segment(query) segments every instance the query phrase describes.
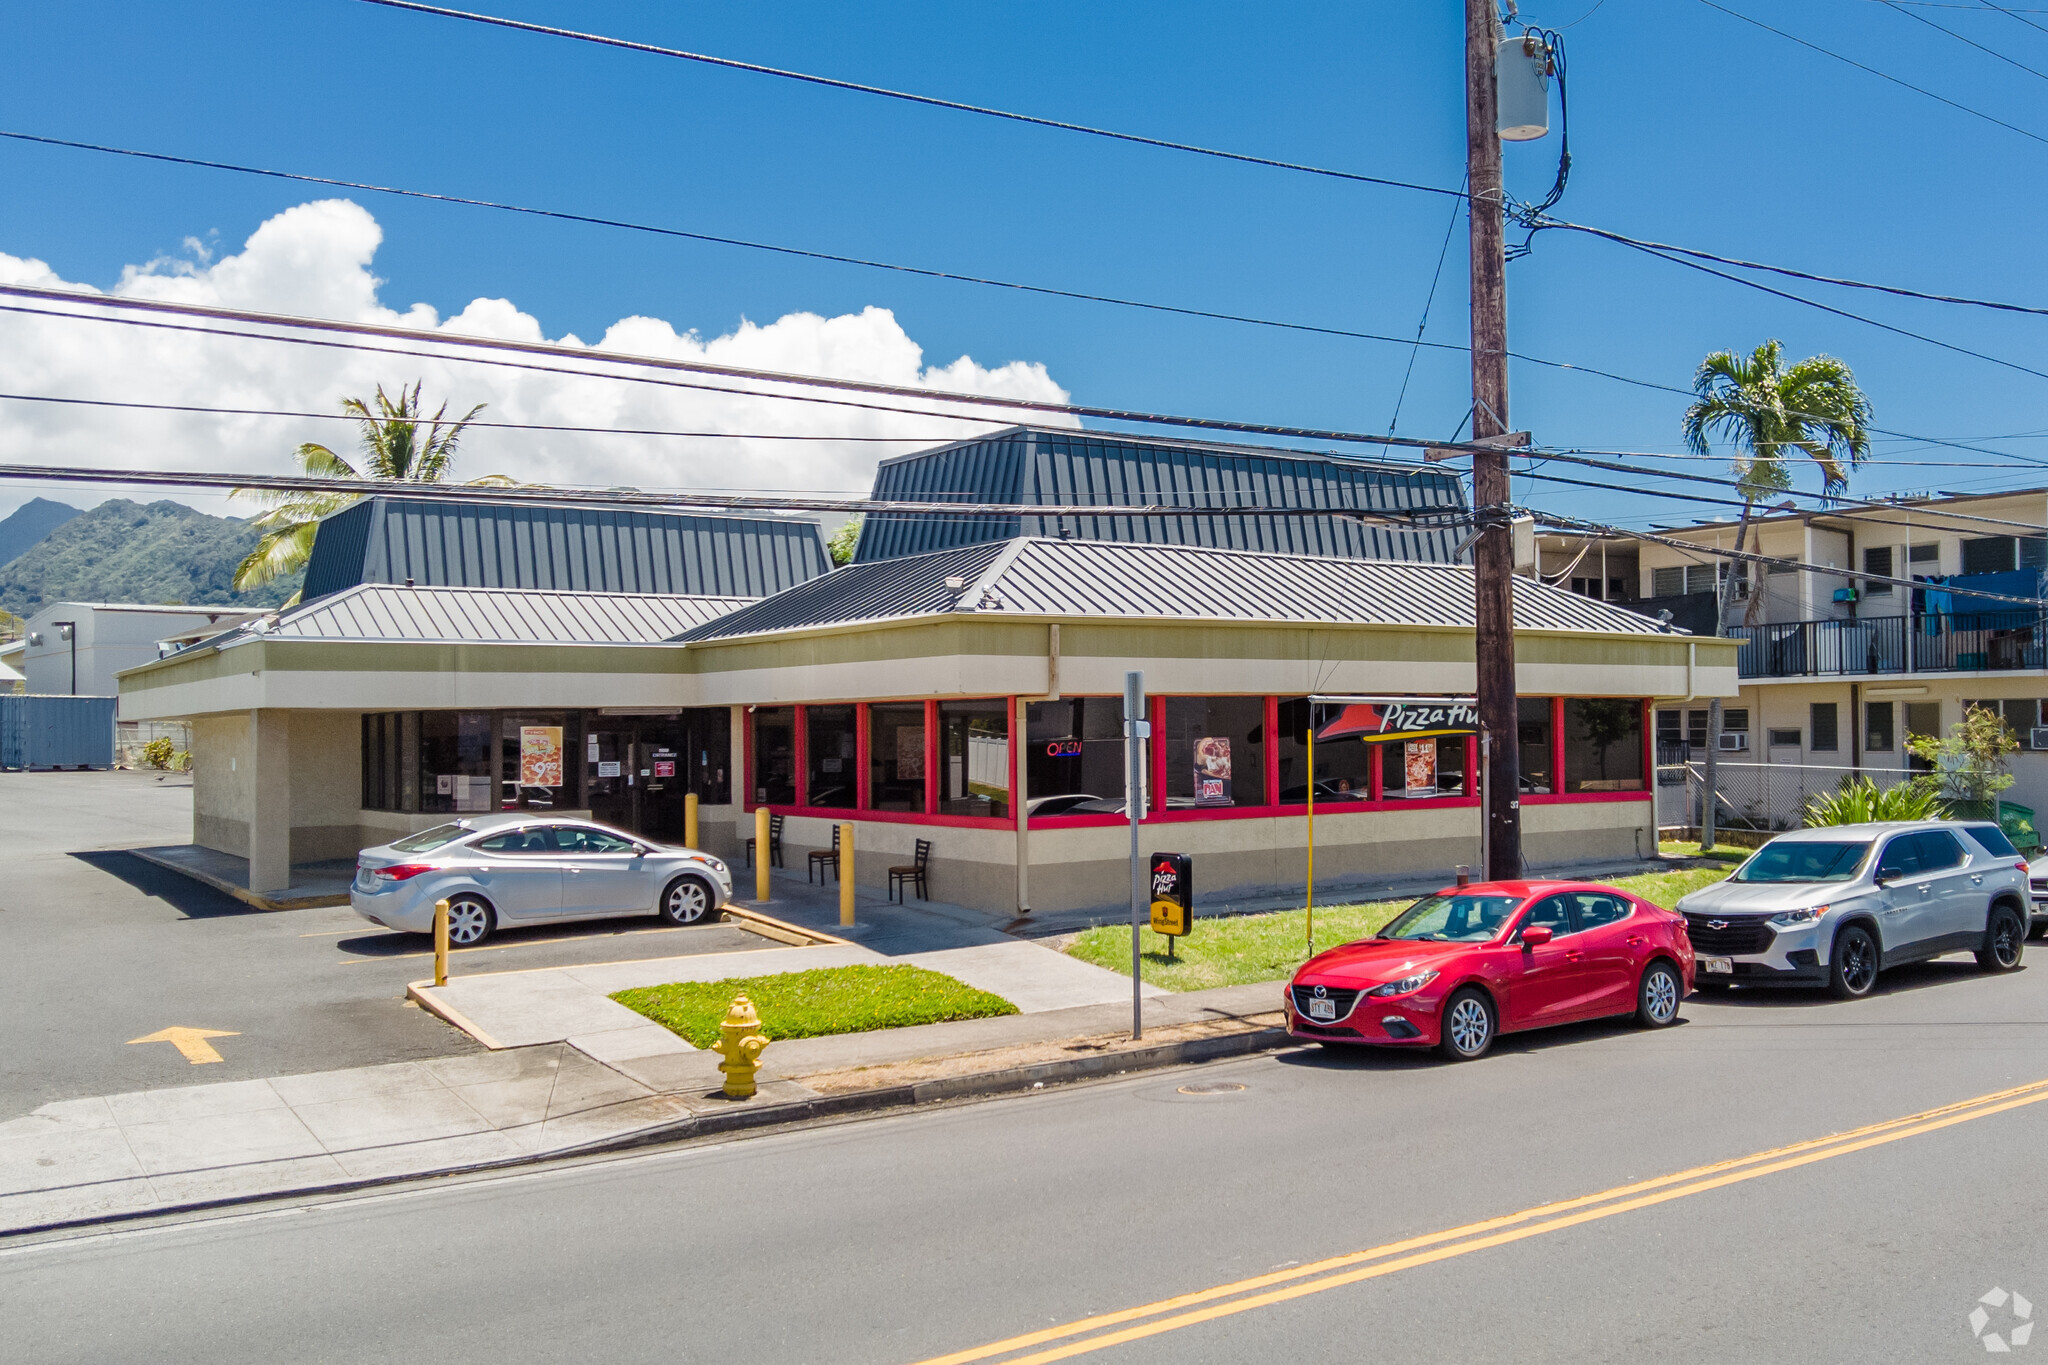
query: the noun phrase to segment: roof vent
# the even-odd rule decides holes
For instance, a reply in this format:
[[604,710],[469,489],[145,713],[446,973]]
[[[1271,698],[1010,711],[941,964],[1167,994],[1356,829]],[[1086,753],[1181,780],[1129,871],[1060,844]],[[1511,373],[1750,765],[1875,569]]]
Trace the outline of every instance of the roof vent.
[[944,581],[946,589],[956,592],[963,591],[967,585],[967,580],[960,576],[949,576]]

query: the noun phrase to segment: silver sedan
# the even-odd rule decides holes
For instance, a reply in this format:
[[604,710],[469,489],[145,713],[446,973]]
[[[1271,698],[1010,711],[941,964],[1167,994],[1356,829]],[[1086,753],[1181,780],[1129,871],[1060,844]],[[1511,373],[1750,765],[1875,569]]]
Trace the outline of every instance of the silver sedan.
[[592,822],[528,812],[464,817],[360,853],[350,903],[363,918],[385,927],[417,933],[432,933],[435,902],[449,900],[449,940],[460,947],[479,944],[500,928],[629,915],[658,915],[676,926],[696,923],[716,914],[732,897],[731,871],[721,860],[696,850],[661,846]]

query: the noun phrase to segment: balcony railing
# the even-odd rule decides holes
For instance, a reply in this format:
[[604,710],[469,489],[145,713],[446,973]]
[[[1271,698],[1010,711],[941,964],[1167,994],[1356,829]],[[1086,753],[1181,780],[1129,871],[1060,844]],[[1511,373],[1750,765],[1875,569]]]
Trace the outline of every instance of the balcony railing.
[[2048,613],[2024,609],[2010,612],[1978,612],[1811,621],[1731,628],[1730,636],[1741,641],[1737,667],[1742,678],[2000,670],[2038,670],[2048,666]]

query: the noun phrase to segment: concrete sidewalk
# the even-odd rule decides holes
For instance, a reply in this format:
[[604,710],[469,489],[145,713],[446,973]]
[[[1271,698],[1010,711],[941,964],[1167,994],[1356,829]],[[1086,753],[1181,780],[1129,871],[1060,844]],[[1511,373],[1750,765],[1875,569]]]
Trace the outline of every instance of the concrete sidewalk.
[[[1260,1022],[1279,1006],[1279,982],[1146,998],[1145,1027],[1169,1033],[1147,1049],[1118,1052],[1131,1021],[1127,979],[1124,1000],[1002,1017],[771,1044],[763,1059],[760,1094],[740,1102],[719,1094],[718,1055],[680,1046],[636,1053],[626,1030],[598,1030],[592,1040],[603,1060],[574,1042],[547,1042],[467,1057],[58,1102],[0,1126],[0,1234],[471,1169],[643,1142],[1021,1087],[1270,1046],[1278,1037]],[[934,1061],[924,1078],[888,1069]],[[1174,1042],[1173,1029],[1203,1035]],[[801,949],[759,954],[784,960]]]
[[[707,981],[865,964],[908,964],[939,972],[1010,1001],[1024,1014],[1121,1003],[1128,1010],[1131,980],[1038,944],[998,936],[994,943],[885,956],[859,944],[831,944],[472,975],[453,979],[443,988],[417,982],[408,992],[414,1000],[492,1049],[566,1041],[604,1060],[690,1051],[689,1043],[607,997],[618,991],[684,981]],[[1146,995],[1166,995],[1160,987],[1143,986]]]
[[292,864],[290,887],[259,893],[250,890],[248,860],[193,844],[132,848],[126,852],[156,866],[187,876],[256,908],[266,910],[285,910],[349,905],[349,888],[356,871],[354,859]]

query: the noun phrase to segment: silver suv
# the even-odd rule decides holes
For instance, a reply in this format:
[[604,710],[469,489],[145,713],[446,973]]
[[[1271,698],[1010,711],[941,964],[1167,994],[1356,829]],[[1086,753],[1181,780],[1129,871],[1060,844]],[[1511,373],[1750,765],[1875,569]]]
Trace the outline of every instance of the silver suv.
[[1728,880],[1684,896],[1675,907],[1684,916],[1697,959],[1696,986],[1707,989],[1743,984],[1827,986],[1838,998],[1858,998],[1871,991],[1880,970],[1961,950],[1972,951],[1986,971],[2007,971],[2019,966],[2029,921],[2028,867],[1996,824],[1988,822],[1920,821],[1814,828],[1781,835],[1758,849]]

